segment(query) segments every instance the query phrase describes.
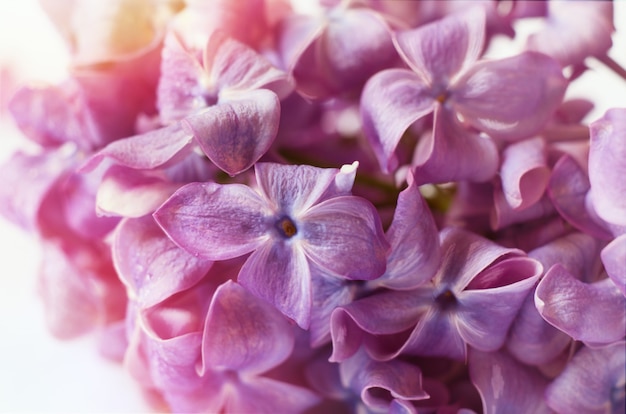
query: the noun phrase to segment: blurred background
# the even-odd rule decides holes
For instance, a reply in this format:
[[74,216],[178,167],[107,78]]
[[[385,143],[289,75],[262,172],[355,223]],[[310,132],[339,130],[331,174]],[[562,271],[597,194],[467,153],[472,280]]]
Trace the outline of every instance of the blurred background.
[[[122,366],[100,357],[94,336],[88,336],[69,341],[59,341],[50,335],[45,326],[42,306],[36,293],[36,277],[40,252],[35,238],[0,217],[0,257],[3,267],[0,273],[0,412],[147,412],[151,411],[144,401],[138,386]],[[68,59],[63,42],[34,0],[7,1],[0,0],[0,162],[4,162],[14,151],[25,143],[6,112],[6,102],[19,84],[32,81],[57,82],[65,78]],[[626,107],[626,82],[598,62],[589,61],[590,70],[568,90],[568,97],[587,97],[596,101],[597,106],[587,119],[592,120],[601,116],[608,108],[617,106]],[[615,23],[617,28],[611,57],[626,68],[626,1],[615,1]],[[519,28],[520,43],[526,34],[532,31],[536,22],[528,22]],[[497,42],[493,53],[507,55],[505,48],[512,46],[508,41]],[[303,4],[311,0],[293,0]]]

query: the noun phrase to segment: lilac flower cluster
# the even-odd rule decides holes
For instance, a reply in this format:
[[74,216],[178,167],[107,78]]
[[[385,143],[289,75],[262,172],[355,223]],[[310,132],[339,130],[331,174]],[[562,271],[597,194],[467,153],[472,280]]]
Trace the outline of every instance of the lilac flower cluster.
[[[289,413],[305,412],[476,413],[621,413],[626,405],[626,108],[614,108],[590,123],[582,122],[594,105],[589,99],[564,100],[566,89],[586,71],[585,58],[595,58],[625,74],[608,56],[614,29],[612,2],[458,2],[382,0],[314,0],[318,14],[297,12],[287,0],[205,1],[114,0],[87,13],[81,2],[41,2],[65,31],[73,58],[68,79],[62,84],[25,86],[12,97],[9,110],[32,147],[16,153],[1,169],[0,213],[38,236],[43,254],[39,285],[51,331],[66,339],[94,330],[101,335],[103,353],[120,361],[141,386],[155,409],[176,412]],[[516,23],[531,18],[545,22],[516,55],[495,60],[484,56],[494,38],[515,37]]]

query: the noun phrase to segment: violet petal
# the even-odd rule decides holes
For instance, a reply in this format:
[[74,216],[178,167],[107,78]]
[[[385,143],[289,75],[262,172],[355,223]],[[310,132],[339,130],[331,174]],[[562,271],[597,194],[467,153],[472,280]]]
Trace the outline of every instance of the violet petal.
[[245,262],[238,277],[238,282],[256,296],[270,303],[286,316],[295,320],[298,325],[304,329],[309,329],[312,299],[310,269],[306,258],[301,248],[281,241],[273,243],[266,243],[256,249]]
[[550,57],[536,52],[526,52],[516,56],[499,60],[480,62],[470,68],[455,84],[451,89],[451,105],[463,118],[465,122],[495,138],[513,140],[529,137],[543,128],[562,101],[568,83],[562,74],[560,65]]
[[284,317],[266,302],[257,299],[239,285],[229,280],[218,288],[214,295],[206,318],[202,346],[203,370],[235,370],[241,375],[255,375],[266,371],[278,365],[290,355],[294,346],[294,336],[292,328]]
[[303,237],[303,248],[308,258],[322,268],[342,277],[360,280],[370,280],[381,276],[385,270],[386,264],[386,257],[389,247],[382,230],[382,225],[376,209],[369,201],[363,198],[354,196],[339,196],[324,201],[312,207],[301,217]]
[[363,89],[360,109],[365,133],[373,149],[383,171],[394,171],[398,166],[398,160],[393,154],[403,134],[411,124],[433,111],[434,99],[431,95],[428,87],[421,78],[411,71],[404,69],[389,69],[380,72],[370,78]]
[[589,284],[581,282],[575,278],[562,266],[557,264],[547,272],[537,287],[535,295],[535,303],[540,313],[545,320],[575,339],[593,344],[604,344],[623,339],[626,334],[626,299],[610,279],[605,279]]
[[271,213],[264,208],[264,201],[259,195],[248,187],[242,184],[220,185],[213,183],[191,183],[184,186],[174,193],[154,214],[156,221],[176,243],[194,255],[200,255],[210,260],[223,260],[243,255],[257,248],[267,240],[267,218]]
[[214,164],[232,176],[240,173],[250,168],[269,149],[277,134],[280,115],[280,104],[277,95],[268,90],[253,90],[237,96],[233,95],[227,100],[221,100],[217,105],[212,106],[201,112],[187,117],[182,122],[185,130],[193,135],[203,151]]
[[136,219],[124,219],[116,229],[112,249],[114,264],[120,278],[129,289],[129,293],[141,308],[145,308],[155,305],[170,296],[193,286],[205,275],[212,266],[212,262],[194,256],[174,244],[163,232],[150,216]]
[[451,14],[444,18],[408,31],[397,32],[394,40],[397,49],[405,61],[429,86],[444,87],[467,65],[476,61],[482,51],[485,35],[485,13],[478,8],[472,8],[471,10],[456,14]]
[[591,187],[590,194],[595,209],[600,217],[610,223],[626,227],[626,182],[623,178],[626,174],[626,109],[609,109],[604,116],[590,125],[591,146],[589,152],[589,179]]
[[616,238],[607,245],[601,252],[602,263],[603,263],[608,275],[625,297],[626,295],[626,233]]

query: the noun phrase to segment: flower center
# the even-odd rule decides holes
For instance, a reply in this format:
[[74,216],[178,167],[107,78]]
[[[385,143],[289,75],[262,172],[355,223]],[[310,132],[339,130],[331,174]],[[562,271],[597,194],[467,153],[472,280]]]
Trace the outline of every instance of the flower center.
[[448,289],[438,295],[435,299],[436,302],[442,310],[448,309],[454,306],[457,302],[457,300],[453,293]]
[[276,226],[279,232],[283,237],[287,238],[291,238],[297,234],[297,228],[293,221],[288,217],[284,216],[276,222]]

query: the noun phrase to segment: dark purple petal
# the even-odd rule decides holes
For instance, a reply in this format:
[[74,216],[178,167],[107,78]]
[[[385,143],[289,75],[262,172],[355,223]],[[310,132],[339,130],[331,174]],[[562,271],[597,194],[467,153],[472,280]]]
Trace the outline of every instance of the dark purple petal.
[[546,401],[550,408],[559,412],[574,412],[584,414],[617,413],[624,412],[626,402],[624,388],[626,377],[624,368],[626,364],[626,346],[623,340],[607,346],[596,349],[585,347],[577,352],[559,376],[548,385],[545,394]]
[[392,400],[410,401],[423,400],[430,397],[423,389],[421,383],[422,374],[419,368],[415,365],[399,360],[393,360],[385,362],[372,361],[363,350],[349,359],[340,363],[340,373],[343,383],[347,384],[360,397],[367,407],[373,410],[388,410]]
[[563,331],[575,339],[592,344],[604,344],[623,339],[626,334],[626,299],[610,279],[605,279],[589,284],[579,281],[574,277],[562,266],[557,264],[547,272],[537,287],[535,295],[535,303],[539,312],[546,321]]
[[225,412],[239,413],[254,413],[265,414],[288,413],[304,413],[310,408],[319,402],[320,398],[308,389],[287,383],[268,378],[259,377],[252,379],[239,379],[238,382],[232,385],[235,389],[226,403],[225,407]]
[[203,151],[214,164],[232,176],[240,173],[251,167],[268,150],[275,138],[277,133],[280,115],[280,104],[276,94],[268,90],[253,90],[240,95],[231,95],[228,100],[221,100],[217,105],[210,107],[199,113],[186,117],[182,122],[184,129],[194,136]]
[[331,168],[318,168],[307,165],[283,165],[271,163],[256,163],[255,169],[257,184],[269,203],[274,206],[277,213],[284,213],[292,215],[295,220],[303,213],[320,200],[339,174],[339,170]]
[[154,305],[174,294],[189,288],[194,285],[204,276],[212,266],[212,262],[194,256],[174,244],[163,232],[150,216],[141,218],[123,220],[117,228],[115,234],[112,249],[114,263],[120,278],[128,288],[133,300],[143,309]]
[[162,176],[152,175],[133,169],[113,164],[105,173],[99,186],[96,197],[96,207],[99,214],[128,217],[140,217],[152,213],[178,189],[180,185],[166,181]]
[[433,216],[421,194],[411,175],[409,175],[409,186],[399,194],[393,220],[386,234],[388,240],[391,245],[391,252],[387,260],[387,269],[384,275],[371,283],[382,286],[392,289],[412,289],[426,282],[432,278],[440,264],[440,252],[438,231]]
[[398,166],[398,161],[394,152],[403,134],[411,124],[433,111],[435,101],[429,88],[420,77],[408,70],[402,69],[389,69],[372,76],[365,86],[362,93],[360,110],[363,121],[363,129],[373,149],[383,171],[394,171]]
[[236,371],[241,375],[256,375],[267,371],[276,366],[289,357],[294,346],[294,333],[292,327],[282,315],[266,302],[256,298],[239,285],[230,280],[218,287],[214,295],[206,318],[202,346],[203,370],[229,370]]
[[350,279],[363,280],[369,280],[379,277],[384,273],[386,265],[386,257],[389,247],[384,235],[380,218],[374,206],[366,199],[354,196],[341,196],[331,198],[313,206],[301,216],[303,239],[302,247],[307,257],[323,269],[331,272],[336,275]]
[[512,208],[522,210],[537,202],[542,196],[547,186],[550,175],[550,171],[546,163],[545,142],[540,137],[537,137],[511,144],[505,148],[502,154],[502,163],[500,171],[503,193],[508,203]]
[[541,130],[561,103],[568,83],[562,74],[560,65],[550,57],[536,52],[526,52],[516,56],[499,60],[480,62],[470,68],[452,87],[450,102],[452,106],[462,117],[465,122],[495,138],[514,140],[528,137]]
[[396,48],[405,61],[429,86],[444,89],[436,93],[444,93],[445,89],[452,79],[468,65],[476,61],[482,51],[485,34],[485,14],[478,7],[462,13],[452,14],[445,18],[409,31],[401,31],[396,33],[395,40]]
[[611,241],[601,252],[602,262],[608,275],[625,297],[626,295],[626,234],[624,234]]
[[213,183],[190,183],[175,192],[154,214],[155,219],[173,241],[194,255],[200,255],[210,260],[223,260],[243,255],[262,245],[269,238],[267,218],[271,213],[260,196],[248,187],[240,184],[220,185]]
[[100,151],[95,154],[81,167],[81,171],[88,172],[96,168],[103,160],[107,158],[120,165],[136,169],[151,169],[163,166],[176,161],[191,152],[193,135],[183,130],[178,122],[169,126],[112,142]]
[[610,223],[622,226],[626,226],[626,181],[624,177],[626,173],[626,108],[624,109],[611,109],[601,118],[590,125],[591,146],[589,153],[589,179],[591,187],[590,195],[595,210],[600,217]]
[[493,414],[505,412],[513,414],[538,413],[551,413],[542,396],[549,381],[536,370],[520,363],[504,352],[498,352],[488,353],[470,349],[468,361],[471,380],[480,393],[485,414]]
[[481,136],[462,127],[452,113],[437,104],[435,111],[433,133],[426,136],[418,143],[413,162],[415,179],[419,184],[469,180],[479,182],[490,180],[495,174],[498,168],[499,160],[498,151],[493,141],[488,137]]
[[310,270],[306,256],[298,245],[293,245],[288,242],[277,241],[266,243],[256,249],[245,262],[238,277],[238,282],[256,296],[270,303],[286,316],[296,321],[298,325],[304,329],[309,329],[312,299]]

